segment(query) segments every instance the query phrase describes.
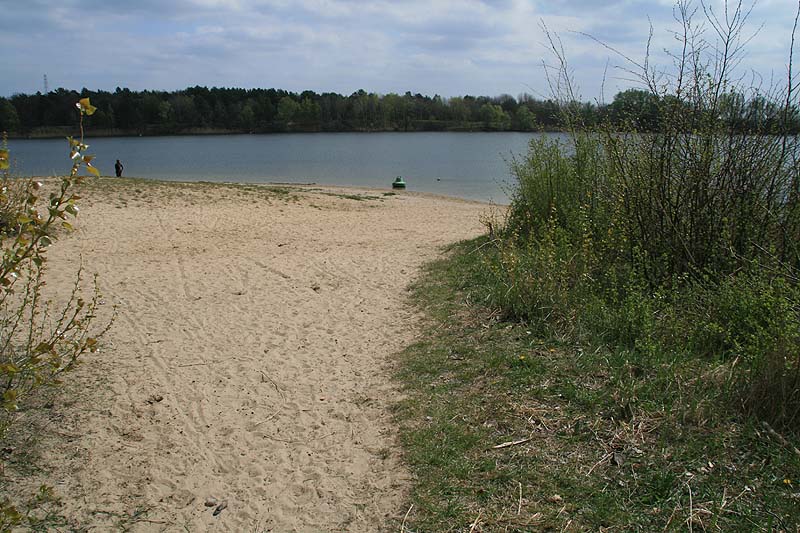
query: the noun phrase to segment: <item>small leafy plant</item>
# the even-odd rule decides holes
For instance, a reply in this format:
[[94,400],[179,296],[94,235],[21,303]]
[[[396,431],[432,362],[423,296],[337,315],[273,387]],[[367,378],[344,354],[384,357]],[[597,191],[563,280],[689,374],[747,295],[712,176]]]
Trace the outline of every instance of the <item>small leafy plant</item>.
[[[81,354],[98,350],[98,338],[108,330],[112,321],[98,328],[95,323],[96,312],[101,301],[96,282],[92,295],[86,300],[82,295],[80,270],[70,291],[58,306],[43,296],[48,249],[60,232],[73,230],[69,220],[78,214],[76,187],[83,181],[82,170],[97,177],[99,171],[92,163],[94,156],[85,153],[89,146],[84,142],[83,117],[96,111],[87,97],[76,103],[80,118],[80,138],[68,137],[71,166],[69,174],[61,178],[57,188],[48,193],[46,185],[33,179],[15,179],[11,177],[9,151],[5,140],[0,151],[0,170],[3,174],[0,190],[0,440],[4,437],[23,401],[39,388],[59,384],[61,375],[74,367]],[[8,501],[0,502],[0,531],[28,520]]]

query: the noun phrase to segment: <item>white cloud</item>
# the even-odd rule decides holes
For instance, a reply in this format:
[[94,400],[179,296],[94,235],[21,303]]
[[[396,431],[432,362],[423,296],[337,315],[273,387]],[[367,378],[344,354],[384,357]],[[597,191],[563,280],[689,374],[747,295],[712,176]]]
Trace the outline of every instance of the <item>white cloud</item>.
[[[669,62],[660,50],[675,43],[666,29],[673,26],[671,0],[613,0],[601,3],[595,0],[410,0],[405,2],[344,0],[177,0],[166,3],[159,1],[61,0],[57,5],[43,0],[7,3],[0,25],[0,41],[10,68],[0,78],[0,95],[40,90],[41,75],[47,73],[53,87],[112,89],[119,85],[139,89],[178,89],[193,85],[268,86],[297,90],[351,92],[361,88],[382,93],[410,91],[444,95],[548,92],[540,64],[553,61],[540,25],[542,19],[561,39],[585,98],[598,96],[607,60],[614,66],[624,61],[582,34],[589,33],[636,60],[642,60],[649,31],[648,14],[654,26],[653,61],[668,68]],[[765,22],[766,28],[752,40],[742,68],[755,67],[766,74],[783,73],[794,10],[782,0],[762,0],[752,14],[752,29]],[[613,68],[605,85],[609,95],[630,85]],[[716,10],[721,0],[713,0]]]

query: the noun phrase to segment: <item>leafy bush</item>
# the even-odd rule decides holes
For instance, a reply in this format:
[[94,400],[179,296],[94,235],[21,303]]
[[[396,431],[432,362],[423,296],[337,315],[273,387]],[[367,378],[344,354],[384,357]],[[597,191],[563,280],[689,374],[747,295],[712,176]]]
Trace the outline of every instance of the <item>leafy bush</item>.
[[[774,391],[769,403],[781,403],[782,415],[768,416],[762,404],[758,414],[797,432],[798,389],[800,341],[798,328],[800,253],[796,244],[800,239],[800,139],[788,132],[797,115],[798,99],[791,69],[785,86],[766,90],[739,85],[731,69],[743,52],[742,32],[747,16],[740,3],[729,7],[724,21],[704,10],[720,42],[710,41],[693,20],[694,11],[687,0],[678,3],[681,50],[674,54],[676,71],[656,73],[647,62],[632,65],[649,93],[647,105],[659,118],[643,127],[639,116],[631,116],[622,132],[614,125],[585,126],[575,108],[566,62],[559,46],[553,46],[563,68],[553,85],[561,91],[562,110],[571,126],[570,142],[544,139],[532,140],[526,157],[513,161],[511,170],[517,181],[505,225],[487,262],[493,277],[487,297],[510,315],[557,333],[650,353],[656,350],[736,361],[737,372],[731,383],[745,405],[755,405],[750,399]],[[794,402],[794,416],[785,415],[786,401]]]
[[[95,175],[99,172],[91,164],[93,156],[82,153],[88,148],[83,139],[83,116],[92,113],[94,109],[86,98],[77,103],[81,119],[81,139],[69,138],[71,169],[69,175],[61,178],[57,188],[48,194],[38,181],[13,179],[9,173],[9,153],[5,142],[0,154],[0,168],[3,172],[0,194],[0,250],[2,257],[0,264],[0,439],[12,424],[20,402],[38,388],[55,384],[63,373],[73,368],[83,352],[97,350],[98,339],[111,324],[99,327],[95,326],[95,314],[101,299],[96,284],[91,297],[86,301],[81,294],[81,276],[79,271],[71,292],[57,306],[43,297],[47,260],[46,252],[59,231],[73,229],[68,220],[78,214],[76,187],[83,179],[79,174],[82,168]],[[0,502],[0,530],[19,524],[26,518],[9,502]]]

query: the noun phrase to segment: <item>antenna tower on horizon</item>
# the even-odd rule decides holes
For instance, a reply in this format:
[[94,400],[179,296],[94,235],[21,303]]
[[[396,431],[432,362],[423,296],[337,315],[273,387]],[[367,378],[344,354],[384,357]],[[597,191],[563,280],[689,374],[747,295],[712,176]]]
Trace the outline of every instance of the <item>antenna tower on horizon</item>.
[[45,95],[49,93],[49,88],[47,76],[45,73],[43,77],[44,93]]

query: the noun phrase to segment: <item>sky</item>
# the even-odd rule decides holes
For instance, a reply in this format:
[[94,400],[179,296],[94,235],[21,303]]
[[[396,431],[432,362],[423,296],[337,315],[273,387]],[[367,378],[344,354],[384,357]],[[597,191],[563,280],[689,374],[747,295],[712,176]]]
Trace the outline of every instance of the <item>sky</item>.
[[[557,62],[548,47],[543,25],[559,37],[574,79],[577,96],[586,101],[610,101],[618,91],[637,86],[626,69],[632,66],[619,53],[641,64],[652,24],[651,67],[670,69],[669,57],[662,50],[675,50],[679,44],[671,32],[677,29],[672,0],[200,0],[0,0],[0,96],[43,91],[45,75],[50,88],[105,90],[126,87],[135,90],[179,90],[191,86],[265,88],[350,94],[360,89],[381,94],[413,92],[431,96],[530,94],[542,98],[550,96],[545,67]],[[761,0],[753,7],[744,35],[751,38],[739,68],[743,76],[754,74],[761,80],[785,78],[797,0]],[[724,0],[705,0],[708,7],[724,19]],[[713,29],[706,24],[706,38],[713,40]],[[694,20],[705,19],[701,8]]]

